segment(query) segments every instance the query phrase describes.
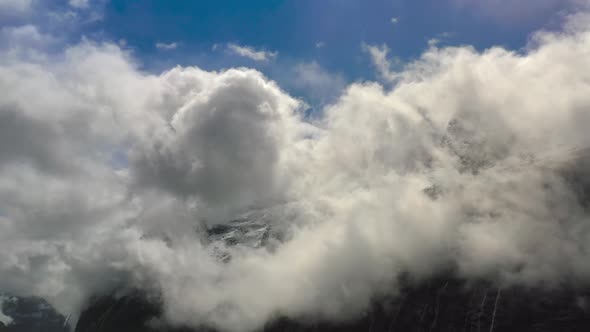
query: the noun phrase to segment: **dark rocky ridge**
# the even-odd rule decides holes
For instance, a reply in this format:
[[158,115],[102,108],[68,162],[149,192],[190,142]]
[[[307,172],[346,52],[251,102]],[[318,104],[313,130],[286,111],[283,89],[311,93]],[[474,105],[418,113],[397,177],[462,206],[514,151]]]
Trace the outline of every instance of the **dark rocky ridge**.
[[66,318],[58,313],[43,299],[36,297],[15,297],[6,295],[1,307],[2,312],[13,320],[10,324],[6,326],[0,321],[0,332],[67,332],[70,330]]
[[[297,321],[282,318],[268,324],[262,331],[267,332],[283,331],[298,332],[326,331],[337,332],[360,331],[391,331],[420,332],[424,331],[439,332],[463,331],[467,332],[494,331],[542,332],[547,331],[590,331],[590,290],[576,290],[571,288],[543,289],[510,288],[502,289],[487,283],[470,284],[454,279],[439,278],[435,280],[407,287],[396,297],[380,299],[361,317],[352,321],[338,324],[316,321],[312,319]],[[105,297],[95,300],[82,315],[75,332],[209,332],[214,330],[206,328],[197,329],[164,327],[156,328],[153,323],[159,315],[160,311],[157,301],[149,300],[139,293],[122,297]]]

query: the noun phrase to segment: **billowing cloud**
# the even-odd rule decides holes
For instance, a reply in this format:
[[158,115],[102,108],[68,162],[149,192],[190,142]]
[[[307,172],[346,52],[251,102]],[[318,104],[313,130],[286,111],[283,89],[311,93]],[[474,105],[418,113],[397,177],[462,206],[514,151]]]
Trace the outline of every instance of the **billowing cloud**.
[[[590,18],[579,13],[559,32],[538,32],[528,50],[518,53],[498,47],[479,52],[470,47],[430,48],[417,60],[398,70],[388,89],[376,82],[355,82],[311,124],[299,114],[302,103],[257,71],[243,68],[212,72],[193,67],[176,67],[157,75],[141,72],[130,55],[115,45],[84,42],[67,48],[61,55],[30,58],[0,56],[0,288],[14,294],[43,296],[64,313],[74,315],[91,295],[130,285],[161,294],[167,321],[194,326],[205,324],[226,331],[254,330],[280,315],[295,318],[341,320],[359,316],[375,296],[396,293],[399,277],[425,278],[450,270],[461,278],[483,278],[500,284],[551,285],[566,283],[586,285],[590,274],[590,220],[583,181],[587,167],[572,148],[588,146],[587,125],[590,119]],[[223,263],[203,239],[202,225],[220,222],[245,213],[270,222],[285,235],[271,248],[227,247],[233,259]],[[384,65],[388,59],[383,49],[373,49]]]
[[299,103],[284,93],[274,83],[269,82],[256,71],[232,70],[217,74],[205,72],[198,69],[183,69],[177,68],[166,73],[162,78],[170,88],[169,94],[172,102],[185,99],[185,103],[173,105],[160,115],[161,127],[154,131],[133,153],[134,169],[141,184],[154,186],[181,196],[196,195],[207,203],[226,208],[231,207],[234,203],[245,206],[280,195],[276,190],[285,175],[281,173],[282,154],[289,150],[285,147],[293,140],[298,121],[294,113]]
[[279,52],[274,51],[274,52],[263,50],[257,50],[252,47],[248,46],[243,46],[233,43],[227,44],[227,48],[231,53],[257,61],[267,61],[271,59],[276,58]]
[[[37,26],[28,24],[24,25],[11,27],[4,27],[0,29],[0,40],[1,44],[0,48],[11,50],[13,56],[23,56],[23,53],[31,54],[35,51],[43,50],[57,41],[57,38],[49,34],[42,33]],[[42,54],[38,54],[39,56],[43,56]]]

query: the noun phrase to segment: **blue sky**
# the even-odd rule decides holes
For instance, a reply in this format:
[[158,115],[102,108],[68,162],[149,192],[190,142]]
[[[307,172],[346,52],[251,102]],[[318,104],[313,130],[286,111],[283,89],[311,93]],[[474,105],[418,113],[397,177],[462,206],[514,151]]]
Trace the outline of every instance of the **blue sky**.
[[[109,37],[117,39],[124,38],[145,57],[161,57],[154,48],[156,41],[179,42],[183,47],[177,51],[182,54],[181,61],[190,63],[190,52],[206,53],[213,44],[230,42],[278,51],[284,57],[295,59],[317,60],[326,68],[357,75],[361,43],[374,44],[387,44],[396,55],[406,59],[418,56],[426,46],[428,39],[439,37],[443,34],[448,35],[446,42],[450,44],[470,44],[480,48],[500,44],[512,48],[523,47],[530,32],[550,24],[555,11],[546,12],[532,19],[513,21],[496,20],[465,6],[455,6],[444,0],[274,0],[242,1],[234,0],[208,1],[114,0],[107,4],[102,28]],[[323,47],[317,49],[317,43],[323,43]]]
[[[144,71],[158,72],[176,65],[194,65],[211,71],[240,65],[257,68],[289,90],[313,104],[326,102],[326,96],[337,94],[338,88],[349,82],[377,78],[370,58],[361,45],[388,45],[390,56],[396,58],[403,64],[419,56],[428,46],[428,40],[437,39],[439,46],[468,44],[480,49],[498,45],[517,50],[525,46],[532,32],[544,28],[549,29],[559,26],[562,15],[570,6],[570,1],[552,0],[528,1],[504,0],[273,0],[242,1],[238,0],[197,1],[179,0],[63,0],[55,1],[27,0],[0,0],[0,6],[21,1],[31,4],[28,14],[12,15],[5,9],[0,21],[3,28],[25,24],[35,25],[42,31],[59,37],[62,43],[77,43],[81,38],[118,43],[131,52]],[[301,69],[310,80],[319,80],[332,91],[322,91],[322,99],[313,90],[325,89],[314,84],[301,83]],[[262,56],[269,55],[269,59],[261,60],[238,54],[235,47],[246,47]],[[61,50],[63,45],[57,45],[56,50]]]

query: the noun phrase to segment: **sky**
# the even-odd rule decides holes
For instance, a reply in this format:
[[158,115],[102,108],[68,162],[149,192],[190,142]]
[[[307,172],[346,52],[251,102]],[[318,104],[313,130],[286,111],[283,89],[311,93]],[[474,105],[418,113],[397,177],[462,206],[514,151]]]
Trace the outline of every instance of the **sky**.
[[[205,325],[223,332],[256,331],[276,317],[339,322],[362,315],[376,297],[398,295],[402,280],[425,280],[447,273],[464,280],[484,280],[499,286],[590,288],[590,233],[588,156],[590,112],[590,4],[587,0],[309,1],[192,2],[184,1],[0,0],[0,294],[42,297],[74,322],[92,296],[137,288],[162,299],[164,324],[197,327]],[[240,217],[267,223],[281,235],[259,248],[208,242],[205,229]],[[220,246],[233,259],[223,262],[215,252]]]
[[[142,69],[151,72],[160,72],[174,65],[196,65],[209,71],[238,66],[257,68],[296,95],[308,100],[311,106],[324,104],[334,98],[346,83],[376,78],[375,71],[363,45],[386,45],[397,67],[417,58],[434,42],[438,45],[470,45],[480,50],[499,45],[515,50],[526,47],[532,32],[543,28],[548,29],[559,27],[565,15],[575,7],[575,1],[549,0],[536,1],[494,0],[479,1],[461,0],[369,0],[327,0],[323,1],[303,0],[212,1],[96,0],[73,1],[3,0],[6,13],[0,22],[0,28],[31,24],[51,33],[57,42],[53,46],[56,50],[86,38],[97,41],[118,43],[131,52]],[[274,55],[268,58],[248,56],[235,51],[230,44]],[[314,69],[316,78],[309,74],[310,67]],[[321,98],[317,93],[318,89],[323,90]]]

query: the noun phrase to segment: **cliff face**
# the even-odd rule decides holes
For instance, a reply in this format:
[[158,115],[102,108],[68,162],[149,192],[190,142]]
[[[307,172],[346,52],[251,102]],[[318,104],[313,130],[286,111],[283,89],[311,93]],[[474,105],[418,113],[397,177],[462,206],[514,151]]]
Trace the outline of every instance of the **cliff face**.
[[105,331],[145,332],[165,331],[168,332],[187,332],[190,330],[178,329],[170,329],[157,325],[156,321],[160,314],[160,308],[155,299],[149,299],[143,294],[137,292],[123,296],[106,296],[94,299],[89,306],[82,314],[75,329],[76,332],[80,331],[91,332]]
[[69,332],[69,326],[66,318],[59,314],[43,299],[36,297],[16,297],[3,294],[0,305],[0,313],[10,318],[10,322],[6,321],[6,324],[0,321],[0,332]]
[[[406,332],[438,331],[442,332],[459,331],[471,332],[490,331],[529,331],[533,332],[550,331],[590,331],[590,290],[578,290],[562,288],[550,290],[546,289],[498,288],[486,283],[470,284],[454,279],[448,280],[442,278],[437,280],[406,288],[398,297],[377,299],[371,309],[359,318],[338,324],[306,319],[296,321],[283,318],[269,324],[262,331],[269,332],[288,331],[295,332],[328,331],[337,332],[360,331],[402,331]],[[105,297],[97,300],[84,311],[75,332],[153,332],[157,331],[176,332],[190,332],[213,331],[205,328],[197,329],[162,327],[158,329],[154,323],[160,312],[158,304],[137,293],[119,298]]]

